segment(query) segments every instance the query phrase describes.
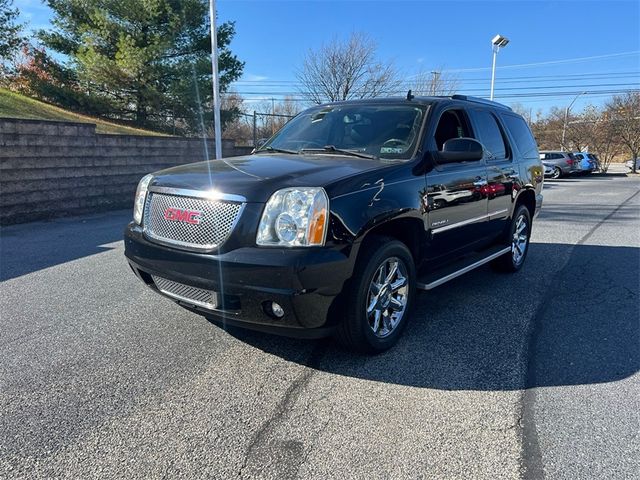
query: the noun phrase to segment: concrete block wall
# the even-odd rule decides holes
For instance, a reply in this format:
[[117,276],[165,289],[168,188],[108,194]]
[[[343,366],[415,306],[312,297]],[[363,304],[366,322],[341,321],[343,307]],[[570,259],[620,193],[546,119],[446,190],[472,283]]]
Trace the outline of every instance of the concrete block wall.
[[[83,213],[132,207],[137,181],[147,173],[181,164],[199,161],[206,159],[204,140],[194,138],[96,134],[94,124],[8,119],[0,119],[0,224],[5,225]],[[224,157],[248,154],[252,148],[234,146],[233,140],[222,139],[222,148]],[[215,142],[207,141],[208,152],[213,155]]]

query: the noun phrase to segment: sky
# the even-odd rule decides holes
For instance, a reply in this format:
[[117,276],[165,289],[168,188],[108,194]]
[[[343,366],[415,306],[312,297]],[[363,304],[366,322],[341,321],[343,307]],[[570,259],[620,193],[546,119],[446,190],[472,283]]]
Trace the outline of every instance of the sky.
[[[611,95],[603,92],[640,88],[640,2],[611,0],[553,1],[421,1],[297,0],[279,1],[257,0],[217,0],[218,22],[235,21],[236,35],[230,48],[245,64],[243,77],[232,88],[247,99],[248,106],[273,98],[277,101],[288,95],[300,98],[296,73],[302,64],[305,53],[335,39],[346,39],[353,32],[363,32],[376,42],[379,59],[393,62],[408,87],[418,73],[440,70],[457,79],[460,93],[489,97],[492,53],[491,40],[497,33],[508,37],[511,43],[497,54],[495,100],[508,104],[519,103],[534,116],[540,110],[545,114],[551,106],[565,107],[578,96],[572,108],[578,111],[590,104],[599,105]],[[38,0],[14,0],[31,29],[47,28],[52,13]]]

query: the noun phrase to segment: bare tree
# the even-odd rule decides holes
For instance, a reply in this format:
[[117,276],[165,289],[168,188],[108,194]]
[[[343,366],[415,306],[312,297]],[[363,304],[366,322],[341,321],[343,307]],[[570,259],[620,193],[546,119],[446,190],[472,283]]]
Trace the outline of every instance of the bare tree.
[[271,128],[274,132],[278,130],[300,111],[298,102],[295,101],[292,97],[286,96],[283,100],[275,104],[272,113],[279,116],[271,117]]
[[400,82],[395,68],[392,62],[379,60],[376,55],[377,45],[370,37],[361,33],[353,33],[347,41],[343,42],[336,39],[316,50],[309,50],[305,56],[302,68],[297,74],[298,81],[302,84],[301,94],[314,103],[318,104],[330,101],[339,101],[353,99],[369,98],[398,93],[400,88]]
[[[640,155],[640,93],[636,92],[631,92],[618,96],[614,96],[612,100],[607,103],[607,112],[614,127],[615,133],[631,154],[632,159],[637,159]],[[632,167],[635,174],[637,162],[635,160]]]
[[574,123],[574,128],[581,131],[581,137],[588,139],[589,143],[587,146],[589,151],[597,154],[600,161],[600,168],[602,172],[606,173],[613,159],[621,150],[621,145],[617,136],[615,125],[605,113],[603,110],[593,107],[587,107],[579,120]]
[[547,120],[549,135],[561,149],[568,151],[581,151],[588,147],[590,140],[589,132],[585,130],[582,121],[582,116],[571,113],[567,114],[566,109],[556,107],[552,107]]
[[530,125],[533,121],[533,108],[528,108],[521,103],[516,102],[511,104],[510,105],[511,109],[516,113],[520,115],[527,120]]
[[450,96],[454,94],[458,91],[460,84],[458,77],[440,69],[429,71],[423,70],[418,73],[411,82],[413,93],[417,95],[434,96]]

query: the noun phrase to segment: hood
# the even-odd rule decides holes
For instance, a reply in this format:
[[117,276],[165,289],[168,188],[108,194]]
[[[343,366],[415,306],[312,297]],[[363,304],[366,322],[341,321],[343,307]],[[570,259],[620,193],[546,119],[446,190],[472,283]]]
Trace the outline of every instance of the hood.
[[153,186],[157,186],[198,190],[215,190],[222,193],[242,195],[250,202],[266,202],[275,191],[281,188],[301,186],[323,187],[341,178],[387,166],[390,162],[331,154],[323,155],[256,154],[254,155],[207,161],[183,165],[160,171],[154,174]]

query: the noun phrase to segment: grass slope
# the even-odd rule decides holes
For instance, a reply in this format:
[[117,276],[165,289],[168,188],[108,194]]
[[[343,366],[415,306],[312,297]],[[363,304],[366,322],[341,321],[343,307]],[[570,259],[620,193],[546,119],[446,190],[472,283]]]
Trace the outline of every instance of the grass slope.
[[97,118],[83,115],[69,111],[25,96],[0,87],[0,117],[11,118],[63,121],[87,123],[91,123],[96,124],[96,133],[158,136],[164,136],[164,134],[125,126],[113,123]]

